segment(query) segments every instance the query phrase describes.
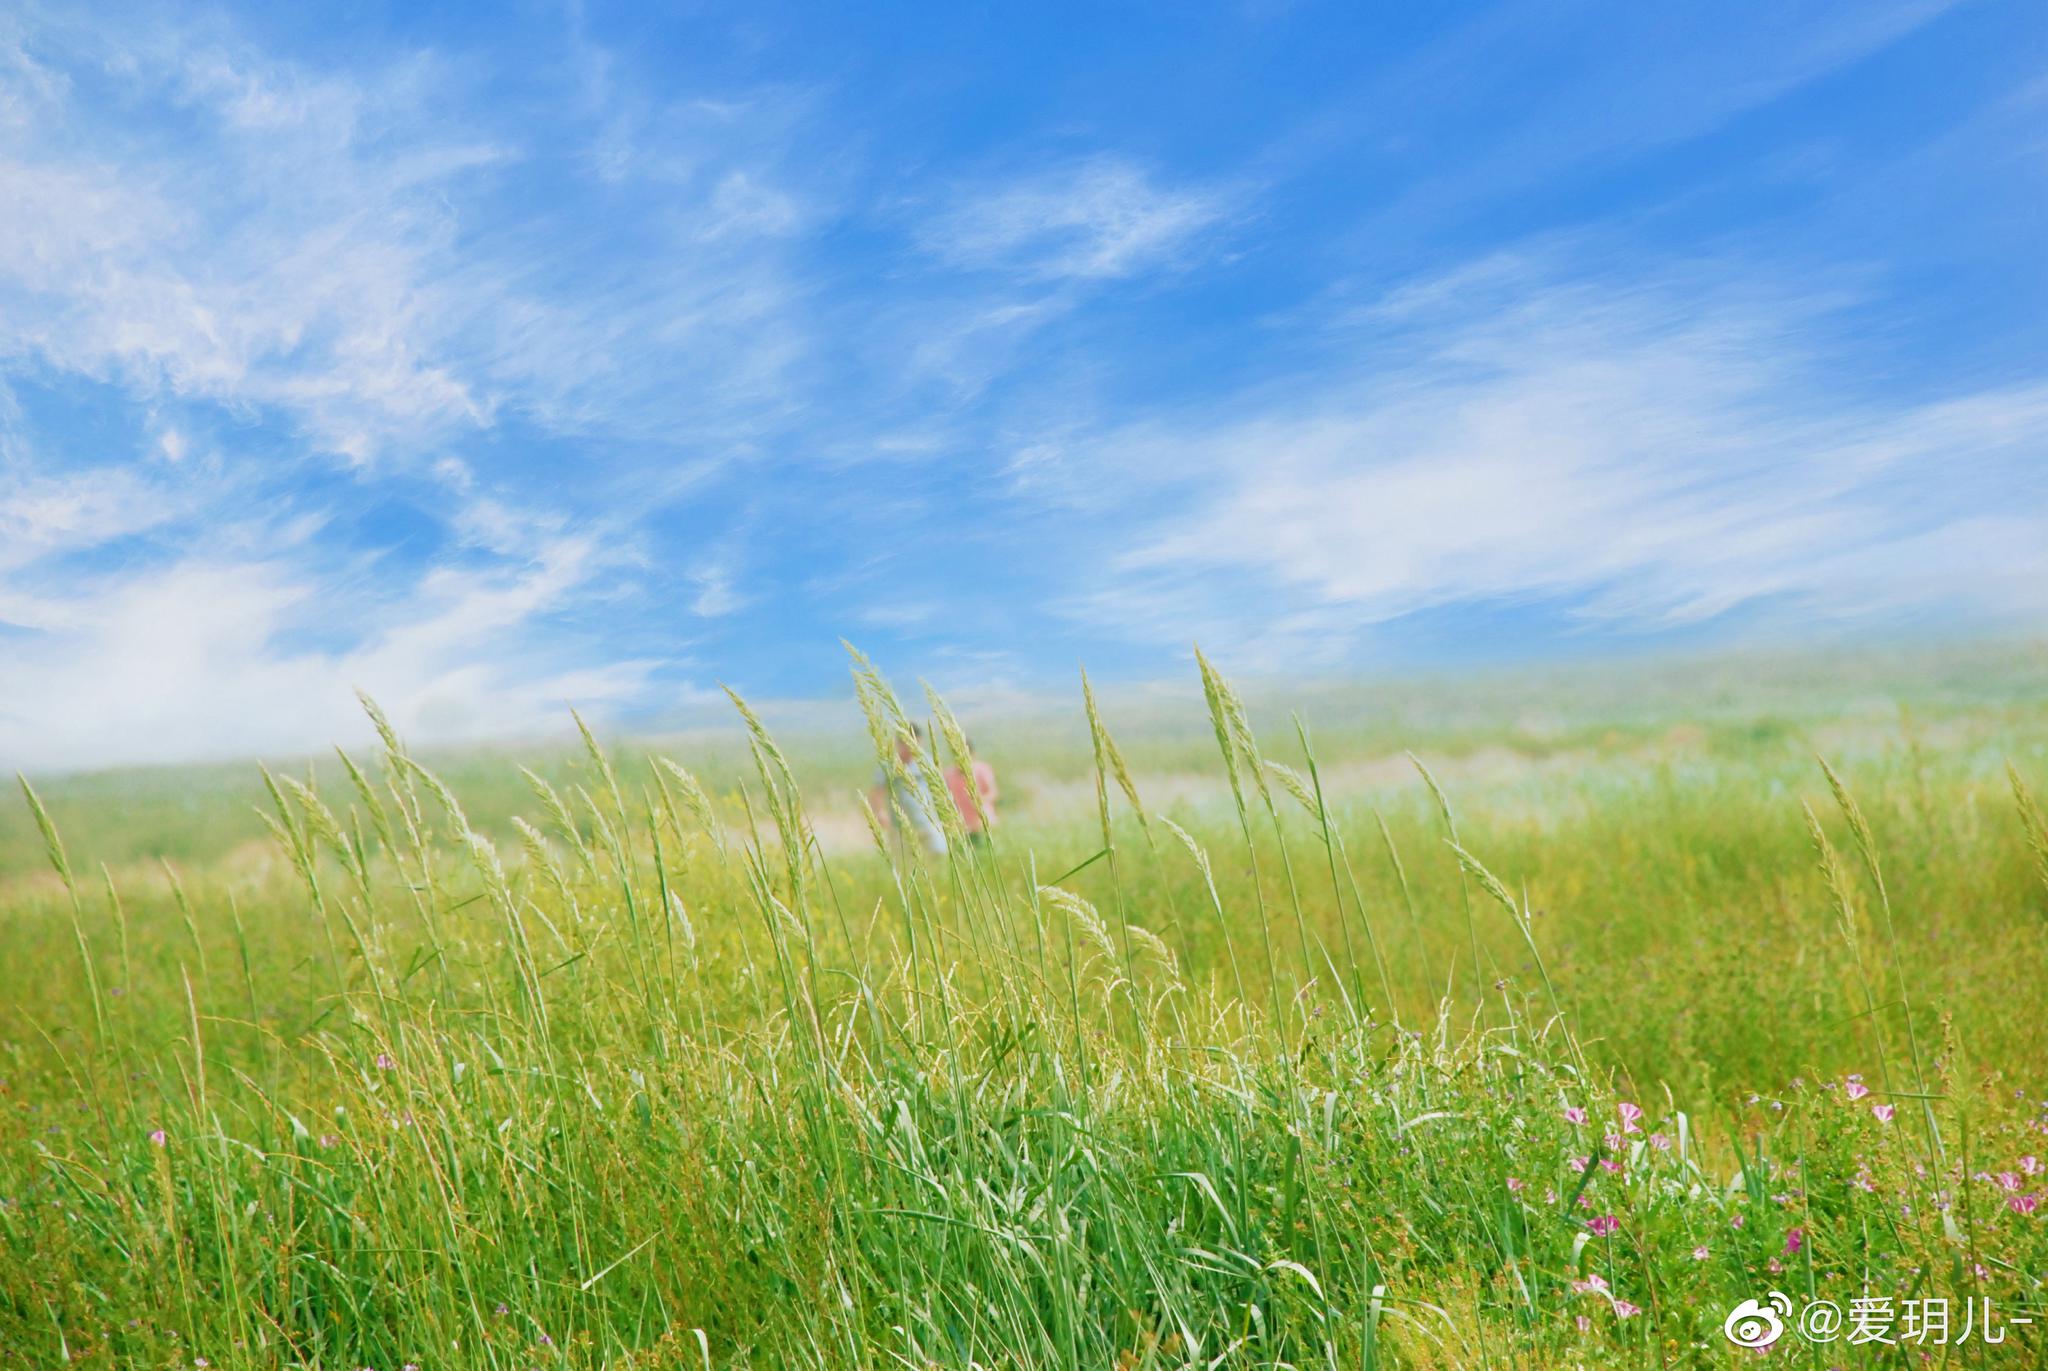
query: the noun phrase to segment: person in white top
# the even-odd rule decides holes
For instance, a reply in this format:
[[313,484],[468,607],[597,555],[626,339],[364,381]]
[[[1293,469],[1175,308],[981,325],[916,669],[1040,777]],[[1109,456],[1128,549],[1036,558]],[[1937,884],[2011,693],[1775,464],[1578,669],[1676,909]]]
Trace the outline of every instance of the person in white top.
[[924,736],[921,727],[912,725],[897,737],[897,753],[902,770],[879,766],[869,794],[870,807],[884,827],[893,827],[899,810],[926,851],[935,855],[946,853],[946,838],[931,808],[932,803],[919,756],[919,744]]

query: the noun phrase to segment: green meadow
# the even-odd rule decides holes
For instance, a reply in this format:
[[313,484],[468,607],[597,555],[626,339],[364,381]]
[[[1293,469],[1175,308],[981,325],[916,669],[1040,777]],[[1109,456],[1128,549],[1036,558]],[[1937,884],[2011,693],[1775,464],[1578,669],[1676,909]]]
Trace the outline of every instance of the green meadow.
[[[421,1368],[994,1367],[1064,1368],[1718,1366],[1749,1363],[1722,1331],[1737,1304],[1777,1289],[1799,1301],[1975,1302],[1976,1341],[1809,1344],[1789,1330],[1770,1356],[1799,1365],[2035,1365],[2048,1353],[2048,1024],[2048,645],[2007,641],[1881,652],[1728,656],[1376,683],[1232,683],[1203,664],[1182,686],[959,707],[855,660],[841,709],[733,705],[728,725],[509,750],[416,751],[374,711],[367,742],[319,759],[27,779],[0,811],[0,1366]],[[896,776],[904,796],[974,748],[1003,786],[991,840],[931,854],[870,817],[861,799],[904,726],[923,724],[927,761]]]

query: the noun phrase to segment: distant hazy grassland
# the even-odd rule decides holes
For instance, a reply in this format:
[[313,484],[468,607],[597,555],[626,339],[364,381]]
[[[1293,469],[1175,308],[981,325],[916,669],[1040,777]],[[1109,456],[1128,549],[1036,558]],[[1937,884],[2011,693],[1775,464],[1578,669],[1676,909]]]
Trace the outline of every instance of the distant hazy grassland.
[[1455,682],[1131,692],[968,717],[1005,790],[994,846],[929,858],[871,834],[858,804],[900,708],[958,748],[947,714],[860,668],[839,729],[771,706],[764,725],[531,751],[412,755],[394,733],[339,760],[34,779],[48,832],[19,793],[0,813],[0,1365],[141,1366],[1038,1366],[1726,1364],[1723,1314],[1773,1286],[1812,1296],[1975,1294],[2041,1317],[2048,1258],[2048,1039],[2040,1006],[2048,936],[2048,651],[2010,644],[1842,657],[1757,657],[1481,676]]

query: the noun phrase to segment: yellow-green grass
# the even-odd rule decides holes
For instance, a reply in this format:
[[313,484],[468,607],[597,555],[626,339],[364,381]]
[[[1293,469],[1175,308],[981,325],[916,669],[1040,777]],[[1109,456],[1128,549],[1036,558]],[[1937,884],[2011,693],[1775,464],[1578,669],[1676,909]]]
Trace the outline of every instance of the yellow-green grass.
[[[2038,792],[2048,781],[2048,724],[2021,652],[1998,690],[1928,670],[1778,690],[1765,672],[1715,695],[1697,678],[1509,714],[1509,686],[1480,687],[1466,711],[1408,703],[1421,762],[1398,757],[1389,722],[1346,719],[1369,692],[1302,693],[1314,733],[1204,671],[1188,726],[1114,697],[1073,717],[976,728],[1017,801],[991,844],[935,858],[866,832],[854,794],[876,765],[839,741],[783,752],[762,729],[679,756],[704,782],[631,746],[546,756],[537,787],[492,754],[421,762],[388,733],[378,752],[258,784],[273,832],[233,817],[232,786],[195,779],[187,824],[163,814],[179,773],[162,773],[120,827],[93,779],[48,784],[48,838],[26,793],[1,834],[0,1364],[221,1367],[1726,1365],[1728,1309],[1773,1286],[1807,1296],[1989,1295],[2004,1313],[2039,1315],[2048,1247],[2042,1101],[2048,1066],[2037,991],[2048,931]],[[901,707],[864,663],[855,670],[872,733],[886,742]],[[959,746],[942,703],[917,700],[942,757]]]

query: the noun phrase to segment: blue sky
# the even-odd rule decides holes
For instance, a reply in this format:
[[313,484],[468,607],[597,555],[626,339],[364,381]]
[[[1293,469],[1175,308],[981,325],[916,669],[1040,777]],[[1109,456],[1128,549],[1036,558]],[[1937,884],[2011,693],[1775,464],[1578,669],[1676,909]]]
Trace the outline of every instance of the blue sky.
[[2035,3],[1326,5],[1260,0],[1224,6],[494,6],[10,7],[0,18],[0,763],[39,768],[309,749],[360,733],[349,689],[363,685],[420,737],[524,734],[559,719],[564,699],[625,723],[658,719],[723,680],[764,698],[842,693],[841,636],[964,697],[1067,686],[1078,662],[1112,680],[1181,675],[1195,639],[1236,672],[1337,674],[1737,641],[2042,626],[2048,615],[2048,21]]

